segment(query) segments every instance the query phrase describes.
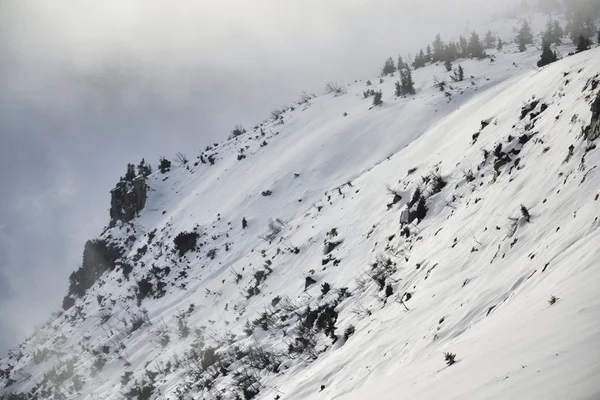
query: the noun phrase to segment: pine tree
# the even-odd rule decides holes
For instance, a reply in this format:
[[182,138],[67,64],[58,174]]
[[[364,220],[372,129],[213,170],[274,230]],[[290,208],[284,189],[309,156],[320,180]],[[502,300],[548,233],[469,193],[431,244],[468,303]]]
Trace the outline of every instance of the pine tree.
[[516,40],[519,43],[524,43],[524,45],[531,44],[533,44],[533,35],[530,24],[527,20],[523,20],[523,22],[518,34]]
[[597,39],[597,43],[600,47],[600,30],[598,32]]
[[518,49],[521,53],[522,52],[526,51],[526,45],[525,40],[523,37],[519,36],[517,37],[518,41]]
[[557,20],[554,21],[553,31],[553,35],[552,35],[554,40],[553,43],[557,45],[558,45],[562,44],[562,40],[561,40],[564,35],[564,31],[560,24],[561,23]]
[[[396,81],[395,84],[395,96],[398,97],[403,97],[403,93],[401,81]],[[404,73],[402,70],[400,70],[401,80]]]
[[557,54],[553,51],[551,49],[549,41],[544,40],[543,44],[542,45],[542,50],[541,59],[538,61],[537,66],[540,67],[550,64],[558,60]]
[[136,176],[135,167],[133,164],[128,163],[127,167],[127,171],[125,175],[125,180],[128,181],[133,181]]
[[500,51],[504,48],[503,47],[504,44],[501,38],[499,37],[498,36],[497,45],[497,50]]
[[443,56],[444,48],[444,43],[441,38],[441,35],[438,33],[432,45],[433,50],[432,61],[433,62],[437,62],[441,60],[442,60]]
[[468,56],[468,43],[466,39],[466,38],[461,35],[459,39],[460,57],[463,58],[467,58]]
[[444,64],[447,72],[453,71],[452,70],[452,62],[448,59],[447,58]]
[[427,62],[431,62],[432,60],[432,52],[431,45],[428,45],[426,49],[425,61]]
[[493,36],[491,31],[488,31],[484,39],[485,47],[487,49],[493,49],[496,45],[496,40],[495,36]]
[[382,92],[381,90],[374,92],[373,101],[373,106],[379,106],[383,104],[382,97]]
[[396,73],[396,67],[394,62],[392,58],[391,57],[386,60],[386,61],[383,68],[382,69],[382,75],[393,74],[395,71]]
[[400,71],[405,67],[405,64],[403,59],[401,55],[398,56],[397,66],[397,70]]
[[455,82],[460,82],[464,80],[464,70],[462,66],[460,64],[457,69],[454,71],[454,75],[450,78]]
[[425,67],[426,63],[426,59],[425,55],[423,51],[423,49],[421,49],[419,53],[420,65],[420,67]]
[[144,159],[142,159],[137,168],[138,168],[138,175],[140,175],[144,177],[148,177],[152,172],[152,168],[150,164],[146,164]]
[[425,66],[426,62],[425,61],[425,55],[422,49],[421,49],[419,53],[417,53],[413,62],[413,67],[416,69],[420,68]]
[[582,33],[579,38],[577,44],[576,52],[578,53],[584,51],[589,50],[590,48],[590,42]]
[[412,73],[410,69],[411,68],[406,68],[405,71],[405,78],[403,82],[404,93],[407,95],[414,95],[416,92],[414,86],[414,82],[412,77]]
[[472,32],[471,36],[469,41],[468,48],[469,55],[473,58],[483,58],[485,54],[484,50],[478,35],[476,32]]

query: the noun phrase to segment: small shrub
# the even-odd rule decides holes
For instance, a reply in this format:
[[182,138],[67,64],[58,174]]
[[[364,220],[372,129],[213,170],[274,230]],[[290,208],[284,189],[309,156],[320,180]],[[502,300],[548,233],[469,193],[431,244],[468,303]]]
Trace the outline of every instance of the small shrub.
[[238,124],[232,129],[231,136],[233,137],[237,137],[242,135],[246,133],[246,130],[242,125]]
[[180,152],[179,151],[176,155],[176,160],[180,166],[186,166],[189,161],[187,157],[184,153]]
[[41,363],[45,361],[49,358],[50,354],[50,353],[49,349],[45,348],[40,349],[42,350],[35,350],[33,356],[34,364],[36,365]]
[[133,317],[130,321],[131,324],[130,333],[132,333],[136,331],[142,327],[146,321],[143,315],[139,314],[134,316]]
[[127,399],[146,400],[150,400],[155,390],[155,385],[151,382],[141,382],[135,386],[130,389],[125,395]]
[[524,205],[521,205],[520,207],[521,213],[524,219],[528,222],[530,222],[530,218],[531,218],[529,211]]
[[81,391],[83,387],[85,382],[81,376],[80,375],[75,375],[72,379],[73,387],[77,393]]
[[328,283],[326,282],[321,285],[321,292],[324,297],[331,289],[331,285]]
[[350,325],[345,329],[344,334],[344,341],[347,341],[355,332],[355,327],[352,325]]
[[339,95],[346,94],[347,92],[346,88],[337,84],[336,82],[328,82],[325,87],[325,93],[328,94],[334,93],[332,94]]
[[447,183],[441,175],[438,171],[431,173],[429,183],[430,187],[431,195],[434,195],[441,192],[443,188],[447,185]]
[[199,236],[199,234],[195,232],[190,232],[182,231],[173,239],[175,247],[178,251],[181,258],[185,253],[194,249],[196,245],[197,240]]
[[107,361],[103,356],[98,356],[95,360],[93,364],[93,368],[95,373],[97,373],[101,372],[105,365]]
[[130,381],[133,374],[133,372],[131,371],[126,371],[121,378],[121,385],[126,386]]
[[455,362],[456,354],[452,353],[445,352],[444,355],[445,361],[448,366],[450,366],[454,364]]
[[551,306],[555,304],[555,303],[560,299],[555,296],[553,294],[548,301],[549,305]]
[[159,168],[160,172],[164,174],[164,173],[169,171],[171,166],[171,162],[167,159],[162,157],[160,159]]
[[141,280],[137,282],[137,289],[136,294],[138,302],[138,306],[141,304],[142,300],[151,295],[154,293],[154,287],[152,283],[147,277],[141,279]]

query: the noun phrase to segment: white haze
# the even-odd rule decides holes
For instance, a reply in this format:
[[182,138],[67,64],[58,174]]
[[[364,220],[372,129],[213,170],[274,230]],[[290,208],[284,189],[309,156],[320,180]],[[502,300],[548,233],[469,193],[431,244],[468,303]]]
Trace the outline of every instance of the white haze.
[[143,157],[155,164],[161,154],[169,157],[179,150],[192,157],[206,144],[223,139],[235,123],[253,124],[268,116],[270,110],[297,99],[303,90],[318,92],[326,81],[335,80],[341,83],[374,77],[386,57],[415,52],[438,32],[449,36],[475,29],[481,30],[494,11],[506,9],[507,2],[484,0],[389,1],[383,0],[152,0],[0,0],[0,353],[15,345],[48,317],[50,311],[57,310],[67,289],[68,274],[80,263],[84,241],[95,236],[108,221],[109,191],[123,173],[127,162],[137,162]]

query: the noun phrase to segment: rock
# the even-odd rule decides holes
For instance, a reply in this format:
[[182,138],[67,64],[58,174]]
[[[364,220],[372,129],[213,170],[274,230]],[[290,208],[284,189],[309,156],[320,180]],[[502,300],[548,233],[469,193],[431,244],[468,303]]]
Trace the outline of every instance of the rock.
[[147,189],[146,178],[139,176],[131,180],[121,180],[111,192],[110,227],[114,227],[117,221],[127,222],[133,220],[145,206],[147,195]]

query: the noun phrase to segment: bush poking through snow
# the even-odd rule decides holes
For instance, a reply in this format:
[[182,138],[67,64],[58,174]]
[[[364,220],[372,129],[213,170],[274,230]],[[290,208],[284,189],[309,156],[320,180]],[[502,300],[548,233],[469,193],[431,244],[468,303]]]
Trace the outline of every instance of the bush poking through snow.
[[141,382],[130,389],[125,395],[127,399],[146,400],[150,400],[155,390],[155,385],[151,382]]
[[523,205],[520,206],[521,213],[526,222],[530,222],[531,217],[528,209]]
[[443,188],[447,185],[447,183],[438,171],[436,171],[431,173],[429,177],[430,195],[432,196],[436,194],[441,192]]
[[242,135],[246,133],[246,130],[242,125],[238,124],[236,124],[231,133],[231,136],[234,138]]
[[396,271],[395,265],[390,258],[379,255],[377,259],[372,265],[368,275],[373,281],[377,283],[379,290],[385,289],[387,281]]
[[173,240],[175,247],[178,250],[180,258],[189,251],[194,250],[199,234],[195,232],[190,232],[182,231]]
[[171,166],[171,162],[167,159],[162,157],[160,159],[159,168],[160,172],[164,174],[164,173],[169,171]]
[[260,238],[264,240],[265,241],[270,242],[277,238],[282,231],[285,225],[285,224],[280,218],[274,220],[270,218],[268,225],[268,231],[267,233],[260,236]]
[[181,166],[186,166],[189,161],[187,157],[184,153],[180,152],[179,151],[176,155],[176,159],[180,167]]
[[352,325],[350,325],[345,329],[344,334],[344,342],[346,342],[355,332],[355,327]]
[[551,306],[555,304],[559,299],[559,298],[553,295],[552,295],[548,301],[549,305]]
[[452,353],[445,352],[444,355],[445,361],[448,366],[450,366],[454,364],[455,362],[456,354]]
[[328,82],[325,87],[325,92],[326,94],[330,94],[332,93],[336,95],[340,95],[348,93],[345,87],[341,86],[335,82]]

